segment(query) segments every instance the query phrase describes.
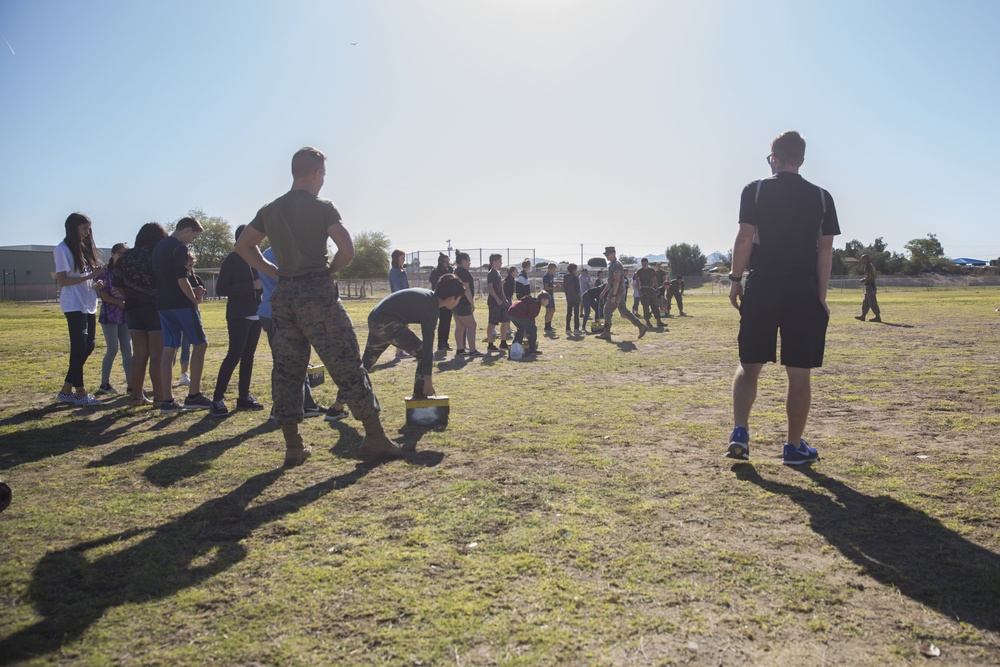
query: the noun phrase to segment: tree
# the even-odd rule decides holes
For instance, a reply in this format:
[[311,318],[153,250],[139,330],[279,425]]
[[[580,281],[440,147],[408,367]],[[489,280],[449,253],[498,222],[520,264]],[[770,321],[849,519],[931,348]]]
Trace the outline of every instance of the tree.
[[845,243],[844,255],[850,257],[859,258],[864,251],[864,246],[862,242],[856,239],[855,239]]
[[383,232],[361,232],[353,235],[355,254],[353,261],[338,273],[338,278],[351,279],[387,279],[390,266],[390,252],[391,244],[389,239]]
[[935,267],[940,267],[947,263],[943,247],[935,234],[928,234],[926,239],[913,239],[903,247],[910,252],[909,272],[917,273],[926,268]]
[[690,245],[686,243],[682,243],[673,245],[666,249],[665,253],[670,266],[670,271],[674,276],[681,275],[701,275],[707,260],[706,256],[702,253],[698,245]]
[[587,262],[587,266],[594,268],[606,268],[608,264],[606,258],[600,257],[592,257]]
[[627,254],[623,254],[618,260],[624,265],[638,264],[639,260],[635,257]]
[[[205,230],[189,245],[197,257],[197,264],[199,268],[216,268],[220,267],[224,259],[233,251],[235,242],[233,230],[229,222],[218,216],[208,216],[200,209],[194,208],[189,210],[188,215],[197,219]],[[167,224],[167,230],[172,233],[176,227],[176,222]]]

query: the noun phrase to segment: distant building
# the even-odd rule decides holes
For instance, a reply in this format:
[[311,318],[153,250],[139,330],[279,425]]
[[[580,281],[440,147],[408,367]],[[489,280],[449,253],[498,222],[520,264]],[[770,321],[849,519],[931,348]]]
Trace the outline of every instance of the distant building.
[[[2,283],[0,283],[0,300],[31,301],[54,300],[58,298],[58,289],[55,276],[54,245],[16,245],[0,247],[0,271],[2,271]],[[98,248],[102,261],[106,261],[110,256],[110,248]]]

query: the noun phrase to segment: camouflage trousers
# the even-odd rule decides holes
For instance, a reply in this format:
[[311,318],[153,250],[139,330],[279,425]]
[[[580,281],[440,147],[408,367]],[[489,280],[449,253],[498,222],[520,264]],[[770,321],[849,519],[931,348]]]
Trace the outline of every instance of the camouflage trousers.
[[641,323],[637,316],[628,309],[626,297],[624,295],[617,300],[609,299],[604,307],[605,324],[604,333],[611,334],[612,318],[615,310],[637,327],[641,327]]
[[683,301],[682,296],[680,293],[673,290],[667,290],[665,295],[666,305],[666,310],[667,314],[671,314],[671,304],[673,299],[676,299],[678,309],[681,314],[683,314]]
[[379,418],[380,406],[360,357],[358,340],[351,320],[339,298],[339,291],[333,278],[316,278],[293,281],[281,280],[272,295],[272,354],[273,358],[272,393],[275,420],[280,424],[299,423],[303,418],[303,382],[310,356],[310,346],[315,349],[355,418],[362,422]]
[[877,287],[873,284],[865,284],[864,288],[865,292],[862,307],[862,317],[866,316],[870,309],[876,316],[880,316],[880,308],[877,301]]
[[640,290],[640,301],[643,311],[643,318],[649,324],[650,318],[653,315],[659,324],[660,320],[660,313],[657,301],[657,291],[655,287],[642,287]]
[[[390,345],[395,346],[413,356],[417,364],[414,382],[413,397],[423,397],[424,375],[420,370],[420,362],[423,350],[422,341],[408,328],[407,324],[398,320],[386,319],[382,320],[370,318],[368,322],[369,332],[365,350],[361,357],[362,365],[365,371],[370,371],[381,356]],[[343,392],[338,392],[337,402],[346,402]]]

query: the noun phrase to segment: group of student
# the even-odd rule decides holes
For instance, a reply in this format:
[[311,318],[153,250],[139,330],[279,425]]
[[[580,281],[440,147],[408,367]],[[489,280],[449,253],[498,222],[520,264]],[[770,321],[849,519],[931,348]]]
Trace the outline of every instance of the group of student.
[[[227,353],[220,366],[212,399],[202,393],[201,386],[207,342],[198,309],[207,289],[194,272],[195,257],[189,246],[204,230],[196,217],[181,218],[171,235],[157,222],[142,225],[131,248],[125,243],[114,244],[108,264],[103,265],[94,241],[91,220],[82,213],[72,213],[65,222],[66,237],[54,250],[57,280],[60,287],[60,306],[67,320],[70,340],[69,370],[55,400],[80,406],[99,405],[98,396],[119,393],[110,382],[110,373],[119,350],[127,382],[126,392],[134,406],[157,405],[163,414],[194,409],[209,409],[215,417],[229,413],[224,400],[233,373],[239,365],[237,408],[260,411],[264,407],[250,392],[253,363],[261,329],[258,307],[264,290],[257,272],[235,253],[230,253],[221,265],[216,291],[227,298],[226,314],[229,342]],[[87,392],[83,377],[84,364],[95,348],[96,323],[100,322],[107,344],[100,387],[94,395]],[[188,394],[181,403],[173,396],[173,369],[177,350],[193,349],[189,360],[182,351],[180,384],[188,386]],[[147,374],[151,382],[152,399],[144,390]],[[243,225],[236,230],[237,240],[244,229]]]

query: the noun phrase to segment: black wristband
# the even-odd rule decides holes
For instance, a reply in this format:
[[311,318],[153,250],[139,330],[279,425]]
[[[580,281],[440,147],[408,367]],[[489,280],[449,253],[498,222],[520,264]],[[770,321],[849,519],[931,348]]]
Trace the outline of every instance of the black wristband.
[[738,276],[734,276],[734,275],[730,273],[728,277],[730,281],[739,283],[742,282],[743,275]]

